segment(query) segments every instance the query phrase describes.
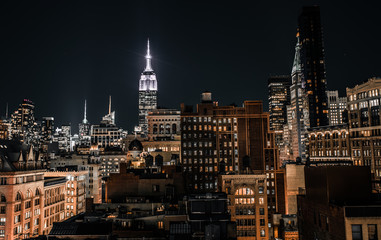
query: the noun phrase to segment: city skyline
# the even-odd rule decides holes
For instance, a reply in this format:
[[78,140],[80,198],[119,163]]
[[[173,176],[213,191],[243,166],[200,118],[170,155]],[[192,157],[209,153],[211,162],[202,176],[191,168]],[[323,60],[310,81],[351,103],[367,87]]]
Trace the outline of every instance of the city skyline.
[[[10,16],[12,22],[6,26],[6,35],[3,59],[5,88],[14,90],[6,91],[0,98],[0,115],[5,115],[6,103],[11,114],[24,98],[32,99],[36,106],[36,117],[40,120],[44,117],[55,117],[56,126],[70,122],[75,133],[83,117],[83,101],[88,100],[88,118],[91,124],[98,124],[107,112],[109,94],[113,96],[113,108],[116,112],[116,122],[118,126],[131,131],[137,123],[138,93],[138,78],[145,66],[146,39],[150,37],[153,60],[153,67],[158,76],[160,88],[158,106],[178,109],[182,102],[187,104],[198,101],[199,94],[207,89],[213,92],[214,98],[227,105],[233,102],[240,106],[244,100],[262,100],[267,110],[266,91],[267,78],[271,75],[290,74],[293,60],[298,13],[302,6],[316,2],[278,3],[278,9],[266,4],[231,6],[224,4],[177,3],[169,2],[162,5],[154,2],[146,1],[142,3],[130,3],[123,5],[107,5],[79,3],[74,12],[69,11],[73,6],[69,3],[51,3],[47,6],[26,3],[22,6],[8,5],[10,10],[4,17]],[[338,90],[342,96],[345,92],[344,85],[350,87],[361,83],[371,77],[381,75],[376,63],[381,49],[376,43],[378,33],[370,30],[376,29],[380,20],[375,18],[376,7],[347,5],[322,1],[316,3],[321,6],[326,59],[328,90]],[[122,10],[130,9],[134,12],[141,12],[144,8],[146,18],[140,19],[140,14],[130,15]],[[366,8],[367,13],[357,14],[358,18],[351,19],[353,11],[361,13]],[[191,14],[195,11],[200,14],[196,18]],[[44,17],[49,17],[49,22],[44,21]],[[366,39],[366,33],[373,35]]]

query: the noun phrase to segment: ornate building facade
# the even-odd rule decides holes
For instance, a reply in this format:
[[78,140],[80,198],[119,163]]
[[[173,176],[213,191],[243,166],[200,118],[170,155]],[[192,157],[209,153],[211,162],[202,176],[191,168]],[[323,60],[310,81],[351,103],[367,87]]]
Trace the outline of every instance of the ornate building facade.
[[141,75],[139,83],[139,126],[143,135],[146,135],[148,132],[148,122],[147,115],[148,117],[148,112],[153,110],[157,108],[157,91],[158,91],[156,75],[153,70],[151,64],[151,60],[149,40],[148,40],[147,44],[146,65],[145,69]]

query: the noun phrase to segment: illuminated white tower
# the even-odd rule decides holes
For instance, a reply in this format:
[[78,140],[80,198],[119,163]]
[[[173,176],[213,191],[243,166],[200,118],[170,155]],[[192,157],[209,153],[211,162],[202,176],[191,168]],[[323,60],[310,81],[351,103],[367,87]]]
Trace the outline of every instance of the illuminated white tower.
[[156,76],[152,68],[151,64],[151,60],[149,40],[147,42],[147,53],[145,57],[146,59],[146,66],[144,70],[141,75],[139,83],[139,126],[143,135],[148,133],[148,122],[147,118],[148,112],[153,110],[157,108],[157,81]]

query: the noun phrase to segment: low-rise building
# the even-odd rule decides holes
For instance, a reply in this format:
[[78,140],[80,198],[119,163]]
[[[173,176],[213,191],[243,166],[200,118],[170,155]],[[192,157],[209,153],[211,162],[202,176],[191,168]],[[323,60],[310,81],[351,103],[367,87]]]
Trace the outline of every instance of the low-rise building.
[[221,191],[226,193],[229,200],[228,208],[231,215],[231,221],[236,222],[237,234],[237,240],[252,239],[270,239],[269,234],[267,194],[267,179],[265,174],[248,174],[230,175],[226,175],[220,175],[219,187]]

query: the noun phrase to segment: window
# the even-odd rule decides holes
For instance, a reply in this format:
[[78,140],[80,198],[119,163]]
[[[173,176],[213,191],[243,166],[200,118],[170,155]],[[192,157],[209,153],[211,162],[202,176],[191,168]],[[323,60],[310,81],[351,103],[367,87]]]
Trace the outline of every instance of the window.
[[260,215],[264,215],[265,214],[264,209],[265,208],[261,208],[259,209]]
[[355,240],[360,240],[364,239],[362,237],[362,225],[354,225],[350,226],[352,227],[352,239]]
[[375,224],[369,224],[368,227],[368,239],[371,240],[378,240],[377,229],[377,225]]
[[1,206],[0,209],[0,214],[5,214],[6,212],[6,207],[5,206]]
[[3,237],[5,236],[5,230],[0,230],[0,236]]
[[7,218],[0,218],[0,225],[3,226],[5,225],[6,219]]
[[158,221],[158,229],[163,229],[163,221]]
[[22,197],[21,198],[21,194],[22,193],[18,192],[15,199],[17,201],[21,201]]
[[155,192],[159,192],[160,190],[160,186],[158,185],[152,185],[152,191]]

